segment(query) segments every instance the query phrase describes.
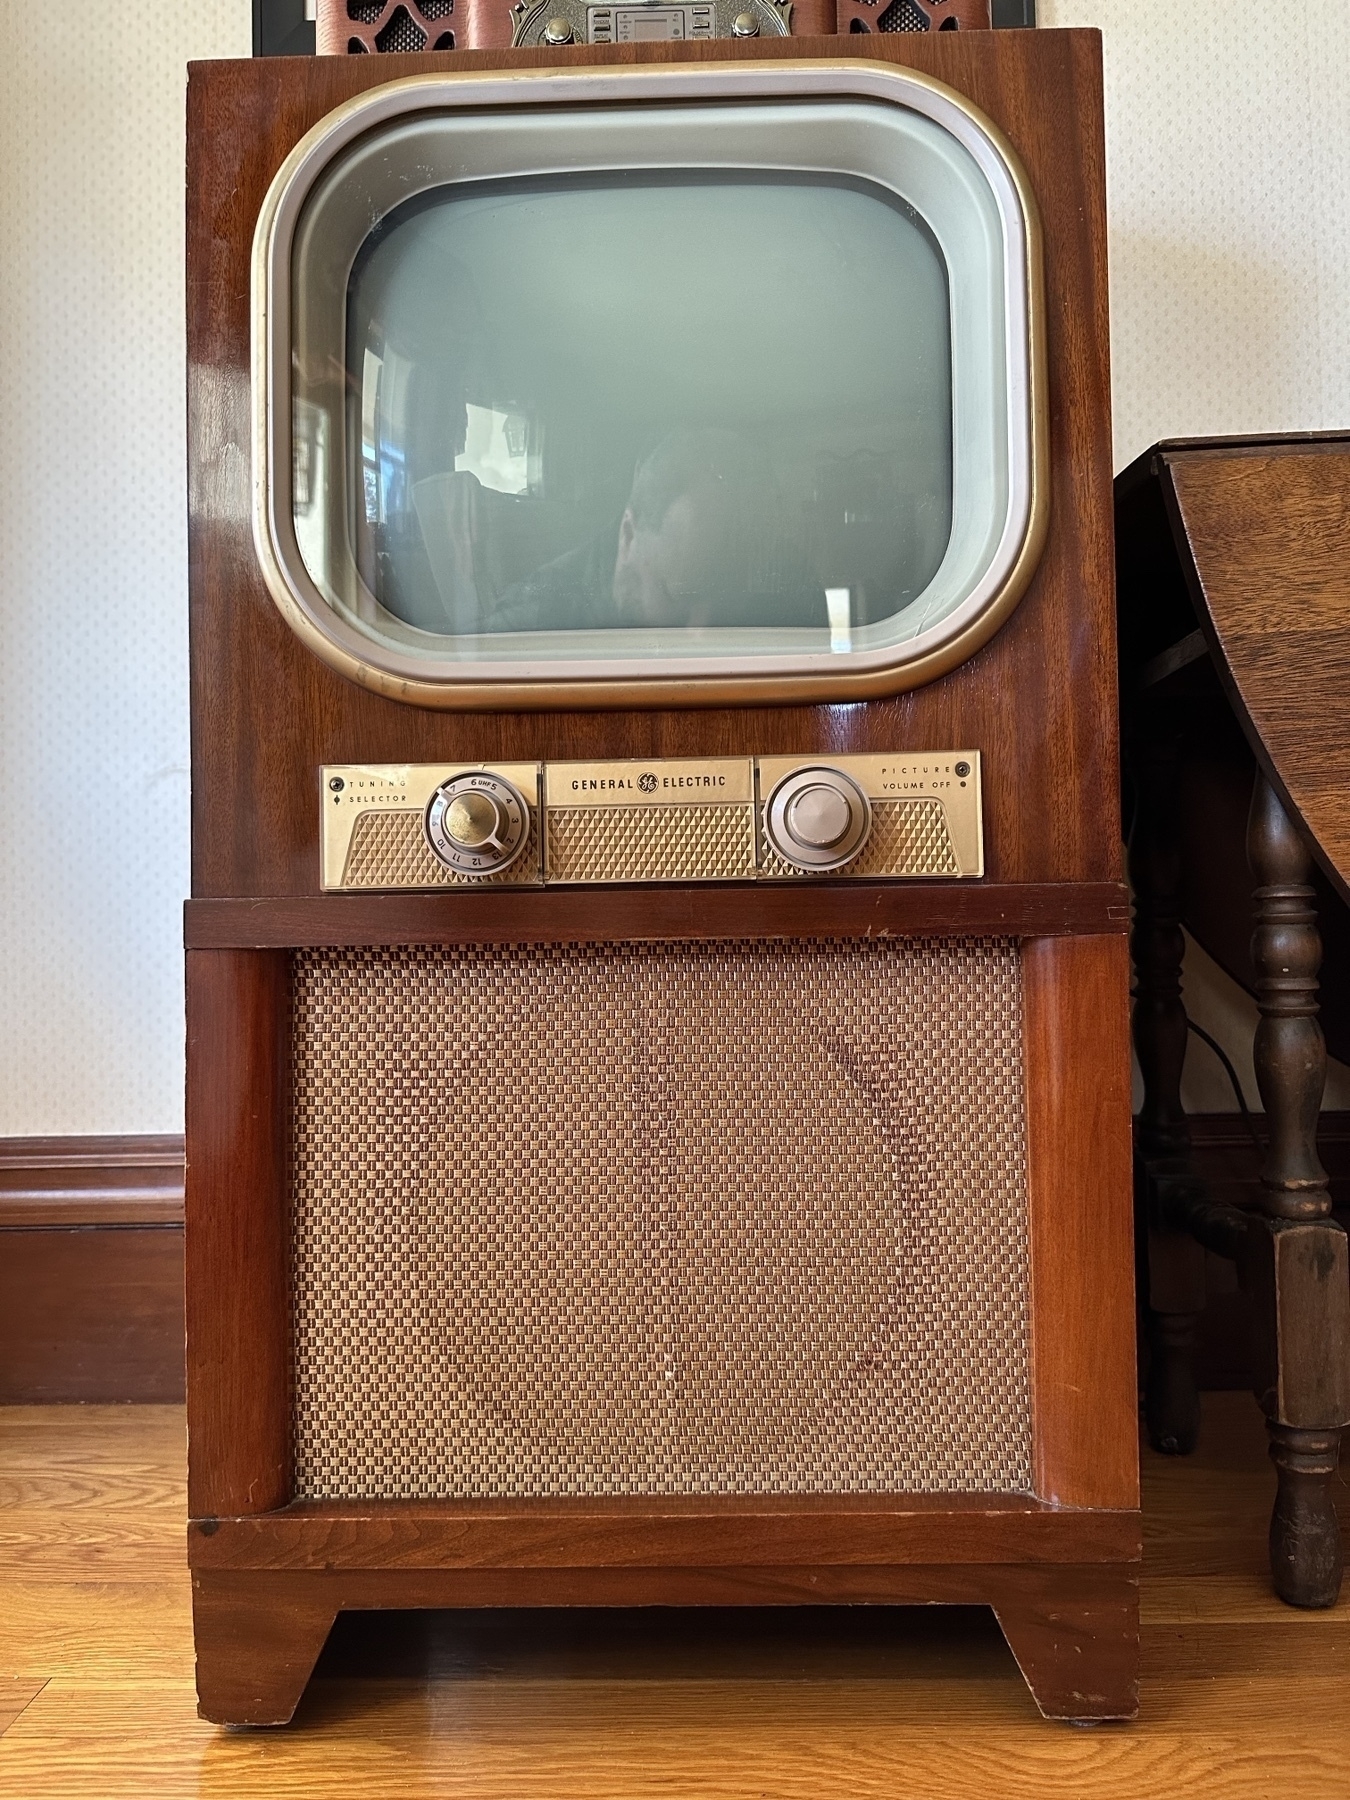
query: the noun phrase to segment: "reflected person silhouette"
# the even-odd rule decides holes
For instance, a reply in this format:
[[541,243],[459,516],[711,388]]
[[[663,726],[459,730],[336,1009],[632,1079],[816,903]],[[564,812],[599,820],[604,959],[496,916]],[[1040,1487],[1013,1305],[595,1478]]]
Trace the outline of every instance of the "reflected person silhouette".
[[684,428],[668,434],[638,464],[622,518],[583,545],[547,563],[503,593],[483,621],[488,631],[692,628],[720,626],[827,626],[826,598],[795,551],[780,497],[765,457],[736,432],[712,428]]

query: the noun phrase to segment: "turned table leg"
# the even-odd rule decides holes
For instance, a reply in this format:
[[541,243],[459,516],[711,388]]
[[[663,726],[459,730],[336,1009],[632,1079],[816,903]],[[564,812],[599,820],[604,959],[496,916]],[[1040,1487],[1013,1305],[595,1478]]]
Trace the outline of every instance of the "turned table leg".
[[1266,1112],[1269,1140],[1262,1175],[1262,1216],[1250,1222],[1245,1273],[1253,1310],[1255,1387],[1266,1418],[1278,1485],[1270,1532],[1271,1577],[1282,1600],[1303,1607],[1330,1607],[1339,1595],[1343,1555],[1332,1489],[1343,1427],[1350,1422],[1350,1284],[1345,1233],[1332,1221],[1327,1177],[1318,1159],[1315,1138],[1326,1070],[1326,1050],[1317,1017],[1317,975],[1321,959],[1308,852],[1267,780],[1258,772],[1248,821],[1248,857],[1256,881],[1252,951],[1260,1016],[1254,1049],[1257,1078]]
[[1190,1188],[1190,1135],[1179,1093],[1189,1031],[1181,986],[1184,938],[1180,923],[1181,851],[1174,817],[1178,751],[1172,736],[1158,733],[1139,746],[1133,764],[1138,800],[1128,856],[1136,900],[1131,947],[1137,976],[1131,1031],[1145,1087],[1137,1134],[1136,1181],[1149,1364],[1145,1390],[1145,1421],[1153,1448],[1172,1455],[1192,1452],[1198,1439],[1200,1411],[1194,1368],[1195,1335],[1205,1303],[1204,1249],[1168,1215],[1169,1203]]

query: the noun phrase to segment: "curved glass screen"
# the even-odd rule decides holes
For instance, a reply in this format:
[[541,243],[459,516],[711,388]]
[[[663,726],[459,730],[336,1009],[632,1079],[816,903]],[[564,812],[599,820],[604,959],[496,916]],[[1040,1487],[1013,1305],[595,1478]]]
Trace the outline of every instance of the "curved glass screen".
[[876,64],[747,64],[727,67],[412,79],[373,90],[319,125],[278,174],[259,223],[255,299],[258,545],[273,596],[311,648],[357,679],[419,704],[652,703],[728,697],[842,697],[851,681],[888,693],[949,667],[995,629],[1020,594],[1042,535],[1035,214],[1005,151],[958,95]]
[[[346,339],[348,410],[343,476],[306,499],[345,506],[355,575],[383,610],[416,631],[458,638],[489,634],[622,632],[650,655],[693,633],[709,650],[729,627],[774,645],[842,639],[915,606],[940,566],[951,535],[952,381],[947,269],[936,240],[910,206],[877,185],[830,178],[693,174],[512,182],[436,189],[394,210],[364,242],[348,283]],[[885,327],[869,330],[859,296],[885,295]]]

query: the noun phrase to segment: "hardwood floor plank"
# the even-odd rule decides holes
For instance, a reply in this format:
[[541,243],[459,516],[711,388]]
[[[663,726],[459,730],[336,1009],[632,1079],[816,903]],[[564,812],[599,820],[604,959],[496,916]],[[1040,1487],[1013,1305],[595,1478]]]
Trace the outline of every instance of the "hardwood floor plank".
[[159,1583],[110,1581],[76,1583],[5,1579],[0,1607],[0,1669],[27,1669],[45,1675],[152,1679],[169,1676],[191,1680],[193,1665],[189,1583],[185,1573],[160,1579]]
[[962,1800],[985,1792],[996,1800],[1149,1800],[1256,1800],[1283,1793],[1333,1800],[1350,1791],[1350,1594],[1328,1613],[1294,1613],[1272,1597],[1265,1568],[1265,1527],[1273,1486],[1259,1414],[1245,1395],[1206,1395],[1202,1449],[1190,1460],[1144,1456],[1145,1544],[1142,1712],[1138,1725],[1083,1732],[1041,1722],[990,1613],[982,1609],[348,1615],[339,1621],[292,1728],[274,1733],[223,1733],[195,1718],[188,1580],[184,1568],[183,1416],[178,1408],[28,1408],[0,1415],[0,1664],[0,1796],[5,1800],[187,1800],[647,1800],[729,1800],[764,1794],[779,1800]]
[[166,1573],[187,1562],[180,1496],[178,1512],[165,1508],[137,1512],[81,1510],[45,1510],[31,1504],[10,1508],[0,1507],[0,1579],[58,1579],[77,1583],[94,1579],[163,1581]]
[[82,1468],[116,1466],[123,1463],[173,1470],[186,1462],[186,1429],[183,1405],[88,1405],[26,1405],[0,1408],[0,1448],[6,1473],[26,1458],[43,1470],[70,1460]]
[[[1322,1731],[1315,1742],[1276,1694],[1266,1704],[1240,1691],[1207,1696],[1205,1681],[1179,1683],[1163,1722],[1079,1732],[1039,1721],[1012,1676],[1000,1683],[917,1681],[900,1691],[888,1683],[720,1683],[320,1682],[312,1688],[293,1727],[280,1733],[221,1733],[194,1720],[186,1691],[171,1685],[112,1691],[50,1683],[0,1745],[0,1782],[36,1800],[96,1793],[107,1798],[196,1794],[211,1800],[322,1800],[358,1794],[365,1800],[423,1800],[447,1795],[493,1800],[636,1800],[649,1795],[713,1799],[767,1793],[788,1800],[903,1794],[953,1800],[984,1791],[1014,1800],[1065,1792],[1086,1800],[1132,1800],[1163,1793],[1178,1800],[1250,1800],[1297,1788],[1308,1796],[1334,1796],[1345,1771],[1335,1736]],[[1325,1679],[1307,1697],[1322,1720],[1336,1696]]]
[[43,1688],[46,1679],[19,1675],[0,1674],[0,1736],[4,1733]]

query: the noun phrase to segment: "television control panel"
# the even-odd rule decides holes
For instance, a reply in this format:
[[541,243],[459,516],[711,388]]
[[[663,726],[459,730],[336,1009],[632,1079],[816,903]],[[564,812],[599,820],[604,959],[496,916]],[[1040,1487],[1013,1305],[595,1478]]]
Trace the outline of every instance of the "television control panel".
[[786,756],[458,765],[341,765],[322,768],[322,886],[326,891],[421,890],[463,886],[524,886],[707,881],[795,881],[815,879],[970,879],[984,874],[980,752],[971,750],[899,755]]

